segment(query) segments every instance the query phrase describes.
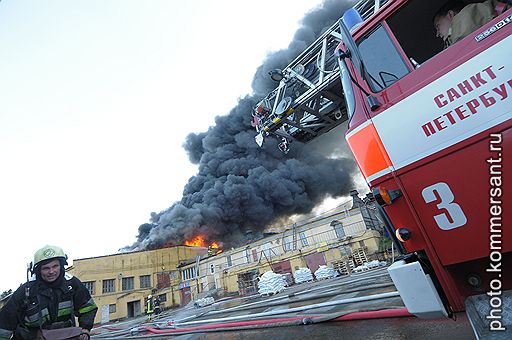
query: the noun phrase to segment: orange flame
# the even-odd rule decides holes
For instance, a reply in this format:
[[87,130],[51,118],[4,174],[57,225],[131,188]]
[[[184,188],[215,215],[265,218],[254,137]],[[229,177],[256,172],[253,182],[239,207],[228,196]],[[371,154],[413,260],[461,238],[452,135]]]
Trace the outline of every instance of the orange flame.
[[[183,243],[187,246],[204,247],[208,247],[208,245],[206,241],[205,242],[205,237],[201,235],[197,235],[199,236],[196,236],[190,240],[187,240]],[[213,242],[212,244],[211,242],[210,248],[215,249],[219,249],[219,245],[217,242]]]
[[188,246],[205,247],[206,247],[206,243],[203,236],[199,235],[190,240],[191,241],[187,240],[183,243]]

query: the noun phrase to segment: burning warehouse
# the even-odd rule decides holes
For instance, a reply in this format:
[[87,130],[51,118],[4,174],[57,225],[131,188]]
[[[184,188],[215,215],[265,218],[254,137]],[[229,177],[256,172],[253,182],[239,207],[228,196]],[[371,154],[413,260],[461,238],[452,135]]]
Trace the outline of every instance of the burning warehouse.
[[200,258],[180,266],[181,282],[179,287],[183,298],[181,303],[187,303],[200,295],[243,295],[252,294],[257,291],[257,278],[267,271],[272,271],[286,276],[289,284],[293,284],[293,275],[298,268],[308,268],[313,272],[323,265],[333,267],[341,274],[348,274],[356,267],[368,261],[386,259],[388,253],[380,246],[382,239],[382,226],[376,217],[373,202],[366,198],[362,201],[354,191],[353,200],[324,213],[295,223],[283,231],[271,234],[238,247],[227,250],[214,256],[204,255]]

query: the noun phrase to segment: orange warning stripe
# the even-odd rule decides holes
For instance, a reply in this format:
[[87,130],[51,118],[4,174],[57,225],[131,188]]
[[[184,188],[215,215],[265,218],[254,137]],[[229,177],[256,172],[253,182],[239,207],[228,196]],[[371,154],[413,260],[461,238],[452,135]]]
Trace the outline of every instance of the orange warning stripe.
[[365,178],[369,182],[391,171],[392,163],[373,124],[369,120],[359,127],[347,134],[346,139]]

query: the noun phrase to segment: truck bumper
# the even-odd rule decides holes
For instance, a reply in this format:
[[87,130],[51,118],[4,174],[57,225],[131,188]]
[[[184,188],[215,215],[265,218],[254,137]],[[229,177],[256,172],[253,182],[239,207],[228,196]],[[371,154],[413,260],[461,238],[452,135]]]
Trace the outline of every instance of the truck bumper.
[[420,263],[416,261],[409,263],[401,260],[395,262],[388,268],[388,272],[404,303],[409,312],[420,318],[431,319],[449,316],[429,274],[426,273]]

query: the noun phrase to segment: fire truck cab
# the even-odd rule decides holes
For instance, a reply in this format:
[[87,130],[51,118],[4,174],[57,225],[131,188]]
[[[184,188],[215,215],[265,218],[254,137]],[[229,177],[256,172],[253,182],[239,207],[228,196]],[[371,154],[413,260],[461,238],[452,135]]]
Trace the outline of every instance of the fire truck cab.
[[365,21],[357,20],[357,13],[350,9],[339,22],[342,40],[338,48],[340,75],[349,123],[346,139],[362,173],[377,199],[389,233],[404,255],[389,268],[389,272],[408,310],[421,318],[449,317],[458,312],[466,310],[477,338],[511,331],[512,287],[512,175],[512,11],[508,5],[496,6],[494,18],[461,40],[446,48],[436,34],[432,18],[446,0],[398,0],[387,2]]

